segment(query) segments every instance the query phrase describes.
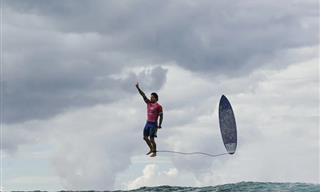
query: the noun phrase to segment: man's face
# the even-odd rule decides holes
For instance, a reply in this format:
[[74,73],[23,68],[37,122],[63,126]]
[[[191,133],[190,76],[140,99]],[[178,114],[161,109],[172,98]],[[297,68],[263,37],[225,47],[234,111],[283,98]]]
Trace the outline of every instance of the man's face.
[[155,97],[152,95],[151,96],[151,100],[150,98],[151,102],[155,103],[157,101]]

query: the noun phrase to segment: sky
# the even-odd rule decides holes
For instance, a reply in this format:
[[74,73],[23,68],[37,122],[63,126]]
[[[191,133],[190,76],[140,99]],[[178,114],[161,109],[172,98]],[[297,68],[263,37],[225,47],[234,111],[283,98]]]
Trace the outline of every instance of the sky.
[[[1,0],[1,186],[2,190],[128,190],[146,186],[168,185],[201,187],[245,181],[320,183],[319,96],[319,2],[315,0],[299,0],[221,1],[201,0],[197,1],[149,0],[124,1],[82,0],[48,1],[35,0]],[[142,138],[143,129],[146,119],[146,106],[135,87],[137,81],[147,96],[156,91],[164,111],[164,122],[156,140],[159,150],[173,150],[187,152],[199,151],[216,154],[225,152],[219,128],[218,105],[221,95],[225,94],[233,106],[238,130],[238,147],[235,154],[213,158],[199,155],[189,156],[161,153],[154,159],[145,155],[148,149]]]

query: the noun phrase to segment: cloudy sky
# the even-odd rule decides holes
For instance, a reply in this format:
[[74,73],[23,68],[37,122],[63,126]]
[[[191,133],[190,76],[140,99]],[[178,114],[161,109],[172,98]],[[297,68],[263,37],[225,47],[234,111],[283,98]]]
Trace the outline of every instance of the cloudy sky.
[[[190,186],[204,186],[246,181],[297,182],[320,183],[319,146],[319,2],[315,0],[264,0],[220,1],[202,0],[198,1],[148,0],[123,1],[81,0],[50,1],[36,0],[1,0],[1,157],[2,161],[1,186],[4,190],[99,190],[133,189],[143,186],[171,185]],[[146,116],[146,106],[134,87],[137,80],[148,96],[155,90],[159,95],[159,102],[164,108],[163,129],[159,130],[157,139],[158,149],[188,152],[199,151],[216,154],[225,152],[220,134],[217,107],[221,95],[226,94],[233,106],[238,127],[238,148],[236,154],[214,158],[202,156],[187,156],[159,153],[157,158],[146,157],[147,148],[141,136]]]

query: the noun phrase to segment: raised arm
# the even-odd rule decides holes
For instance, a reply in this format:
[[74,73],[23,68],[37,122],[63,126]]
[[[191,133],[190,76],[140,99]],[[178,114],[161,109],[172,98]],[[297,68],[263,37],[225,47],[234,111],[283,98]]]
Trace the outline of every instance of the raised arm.
[[144,92],[140,89],[139,84],[138,82],[136,85],[136,87],[137,89],[140,94],[143,98],[146,103],[150,102],[150,101],[146,96]]

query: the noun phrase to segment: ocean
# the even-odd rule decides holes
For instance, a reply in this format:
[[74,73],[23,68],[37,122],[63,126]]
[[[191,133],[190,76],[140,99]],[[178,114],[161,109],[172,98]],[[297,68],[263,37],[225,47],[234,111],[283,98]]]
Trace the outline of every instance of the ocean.
[[[296,183],[281,183],[259,182],[239,182],[241,183],[228,184],[215,186],[199,187],[192,187],[170,186],[144,187],[137,189],[131,190],[127,190],[105,191],[106,192],[320,192],[320,184]],[[83,191],[77,190],[77,192],[101,192],[103,191],[87,190]],[[45,192],[47,191],[35,190],[31,192]],[[58,192],[70,192],[66,190],[62,190]],[[15,192],[24,192],[22,191],[12,191]],[[72,192],[76,192],[76,191],[72,191]]]
[[[137,189],[128,191],[131,192],[169,192],[173,191],[180,192],[320,192],[320,184],[293,183],[283,183],[249,182],[240,182],[240,183],[220,185],[219,186],[197,187],[188,187],[168,186],[148,187],[144,187]],[[122,192],[121,190],[116,192]]]

